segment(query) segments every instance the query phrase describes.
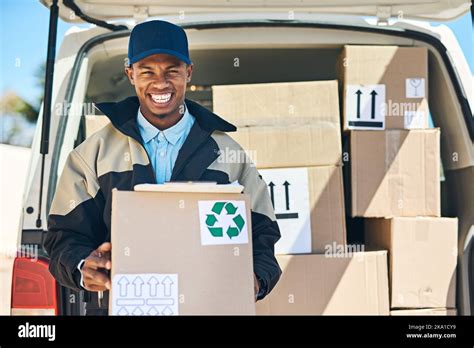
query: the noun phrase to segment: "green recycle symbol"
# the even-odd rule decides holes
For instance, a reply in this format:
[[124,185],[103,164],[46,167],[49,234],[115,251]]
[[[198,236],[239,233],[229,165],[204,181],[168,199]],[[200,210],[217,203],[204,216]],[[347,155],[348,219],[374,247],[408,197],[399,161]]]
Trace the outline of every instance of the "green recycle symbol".
[[[225,209],[226,215],[236,215],[237,208],[230,202],[216,202],[211,210],[214,214],[207,214],[206,221],[205,221],[208,229],[213,237],[223,237],[224,228],[215,226],[218,221],[216,214],[219,216],[223,214]],[[235,226],[229,226],[226,231],[226,233],[230,238],[238,236],[242,230],[245,223],[244,219],[239,213],[231,219],[235,224]]]

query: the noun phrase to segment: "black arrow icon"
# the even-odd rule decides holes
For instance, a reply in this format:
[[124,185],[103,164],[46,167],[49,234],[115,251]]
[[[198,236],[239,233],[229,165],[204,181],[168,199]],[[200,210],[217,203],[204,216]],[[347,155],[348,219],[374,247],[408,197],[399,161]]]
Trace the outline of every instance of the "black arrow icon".
[[359,120],[360,116],[360,101],[362,92],[359,90],[358,89],[356,93],[357,95],[357,114],[356,116]]
[[274,202],[274,188],[275,184],[272,182],[270,182],[268,186],[270,187],[270,195],[273,208],[275,207]]
[[372,97],[371,102],[371,119],[375,119],[375,99],[377,94],[378,93],[374,90],[370,93]]
[[290,210],[289,203],[289,187],[290,183],[287,181],[286,181],[282,184],[285,186],[285,190],[286,206],[286,210]]

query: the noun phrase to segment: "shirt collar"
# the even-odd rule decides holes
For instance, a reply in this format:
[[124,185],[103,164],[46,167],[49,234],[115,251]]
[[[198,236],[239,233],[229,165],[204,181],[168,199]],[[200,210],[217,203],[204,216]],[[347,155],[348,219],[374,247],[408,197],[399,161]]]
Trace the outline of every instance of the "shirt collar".
[[[171,127],[166,129],[162,132],[167,141],[174,145],[180,139],[188,125],[191,120],[191,115],[188,110],[185,104],[185,112],[182,118],[176,124]],[[153,125],[145,118],[141,112],[140,108],[138,108],[137,119],[138,126],[143,139],[146,144],[159,134],[160,130]]]

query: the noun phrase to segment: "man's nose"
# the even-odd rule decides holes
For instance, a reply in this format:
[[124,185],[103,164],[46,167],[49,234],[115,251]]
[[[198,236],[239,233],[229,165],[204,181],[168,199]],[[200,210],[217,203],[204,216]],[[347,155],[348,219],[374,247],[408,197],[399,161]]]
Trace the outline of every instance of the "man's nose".
[[170,82],[169,82],[164,74],[156,74],[152,82],[152,87],[156,88],[157,89],[165,89],[169,87],[170,86]]

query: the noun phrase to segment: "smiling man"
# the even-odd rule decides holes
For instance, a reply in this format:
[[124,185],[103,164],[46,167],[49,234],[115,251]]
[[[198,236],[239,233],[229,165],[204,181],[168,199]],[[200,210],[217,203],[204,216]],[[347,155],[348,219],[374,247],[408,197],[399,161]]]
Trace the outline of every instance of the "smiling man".
[[[60,284],[75,290],[86,290],[86,315],[107,315],[108,291],[111,287],[108,272],[111,268],[110,253],[112,247],[110,241],[111,203],[112,189],[132,190],[135,185],[145,183],[162,183],[172,181],[214,181],[220,184],[227,184],[237,181],[244,186],[244,192],[251,195],[252,227],[255,290],[257,300],[264,298],[272,289],[282,274],[274,255],[274,244],[281,238],[266,185],[251,161],[246,157],[244,161],[230,163],[221,159],[232,157],[240,160],[241,156],[226,156],[226,153],[242,154],[243,149],[225,133],[237,130],[234,126],[191,100],[185,99],[186,86],[192,78],[193,65],[189,57],[187,37],[180,27],[164,21],[149,21],[136,26],[130,36],[128,62],[125,72],[134,88],[137,96],[128,98],[118,103],[103,103],[96,106],[110,119],[111,123],[87,139],[70,153],[58,184],[48,220],[48,230],[44,245],[50,257],[50,270]],[[160,214],[160,208],[156,206],[156,213]],[[98,295],[104,292],[103,299]]]

